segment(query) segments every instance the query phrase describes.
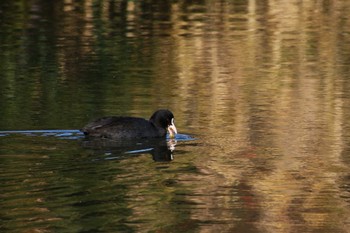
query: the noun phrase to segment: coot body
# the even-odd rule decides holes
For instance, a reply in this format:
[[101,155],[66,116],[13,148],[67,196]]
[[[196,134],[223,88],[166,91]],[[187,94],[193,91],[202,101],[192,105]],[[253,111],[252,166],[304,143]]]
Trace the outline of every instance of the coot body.
[[169,131],[170,137],[174,137],[177,132],[174,122],[174,116],[172,112],[168,110],[163,109],[156,111],[151,117],[149,121],[145,119],[136,117],[117,117],[119,116],[104,117],[91,122],[84,127],[80,130],[87,136],[114,139],[122,139],[145,138],[161,138],[166,136],[167,131]]

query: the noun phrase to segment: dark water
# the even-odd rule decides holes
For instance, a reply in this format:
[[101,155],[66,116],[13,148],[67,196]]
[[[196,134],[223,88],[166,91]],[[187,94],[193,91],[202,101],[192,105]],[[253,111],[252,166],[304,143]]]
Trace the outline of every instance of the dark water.
[[[0,133],[0,232],[350,232],[350,2],[345,0],[333,1],[269,1],[210,0],[206,1],[150,1],[94,0],[74,1],[15,0],[0,2],[0,131],[8,131]],[[142,141],[110,143],[85,140],[77,130],[94,118],[106,115],[130,115],[148,118],[157,108],[169,108],[174,112],[179,135],[178,141]]]

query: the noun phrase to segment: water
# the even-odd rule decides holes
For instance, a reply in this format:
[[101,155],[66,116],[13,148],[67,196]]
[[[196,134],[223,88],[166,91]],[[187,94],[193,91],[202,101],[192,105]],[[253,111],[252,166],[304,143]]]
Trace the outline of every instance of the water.
[[[349,232],[350,226],[350,93],[350,21],[348,1],[183,1],[70,1],[14,0],[0,3],[0,225],[0,232]],[[170,108],[174,114],[177,128],[180,133],[176,141],[160,141],[106,142],[85,140],[78,130],[90,120],[107,115],[128,115],[148,118],[157,108]]]

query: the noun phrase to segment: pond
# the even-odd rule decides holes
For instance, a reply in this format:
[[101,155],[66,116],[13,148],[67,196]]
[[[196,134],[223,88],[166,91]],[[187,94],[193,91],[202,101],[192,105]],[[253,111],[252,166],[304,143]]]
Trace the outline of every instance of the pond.
[[[350,2],[345,0],[333,1],[271,1],[210,0],[204,1],[165,0],[161,1],[96,0],[74,1],[15,0],[0,2],[0,232],[348,232],[350,228],[350,91]],[[168,108],[174,113],[178,135],[175,140],[109,142],[86,139],[79,130],[88,122],[102,116],[118,115],[148,118],[159,108]]]

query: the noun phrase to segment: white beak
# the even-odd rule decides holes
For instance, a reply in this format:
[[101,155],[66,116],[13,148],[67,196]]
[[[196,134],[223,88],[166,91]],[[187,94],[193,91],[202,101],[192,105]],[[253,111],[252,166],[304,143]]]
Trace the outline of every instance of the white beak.
[[171,121],[171,125],[169,125],[167,129],[169,133],[169,137],[171,138],[175,138],[176,133],[177,135],[177,130],[175,125],[174,122],[174,117]]

